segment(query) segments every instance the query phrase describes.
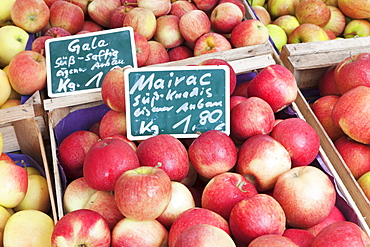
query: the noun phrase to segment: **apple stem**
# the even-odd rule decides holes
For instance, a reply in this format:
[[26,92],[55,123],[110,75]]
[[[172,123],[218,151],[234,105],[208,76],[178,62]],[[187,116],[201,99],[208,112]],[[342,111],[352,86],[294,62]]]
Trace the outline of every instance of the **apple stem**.
[[159,161],[155,167],[158,168],[162,167],[162,163],[160,162]]
[[342,34],[344,35],[342,36],[353,35],[357,36],[357,32],[355,30],[354,32]]
[[243,189],[243,186],[247,183],[244,181],[242,181],[238,183],[237,186],[240,190],[240,191],[245,192],[247,191]]
[[27,169],[28,169],[26,164],[23,159],[22,161],[21,159],[21,163],[26,171],[27,173]]

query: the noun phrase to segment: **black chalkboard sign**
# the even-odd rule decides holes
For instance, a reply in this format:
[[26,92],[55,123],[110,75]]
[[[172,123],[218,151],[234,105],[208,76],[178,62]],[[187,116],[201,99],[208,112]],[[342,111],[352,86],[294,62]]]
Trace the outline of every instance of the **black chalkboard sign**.
[[133,31],[132,27],[123,27],[114,29],[49,39],[45,42],[45,48],[47,64],[47,89],[49,97],[56,97],[82,93],[100,91],[103,78],[106,73],[116,67],[137,67],[136,54]]
[[142,140],[158,134],[170,134],[178,138],[194,138],[208,130],[217,129],[229,134],[230,130],[229,123],[229,67],[225,65],[207,65],[202,66],[155,67],[129,68],[124,71],[126,89],[125,93],[126,107],[127,131],[127,137],[132,140]]

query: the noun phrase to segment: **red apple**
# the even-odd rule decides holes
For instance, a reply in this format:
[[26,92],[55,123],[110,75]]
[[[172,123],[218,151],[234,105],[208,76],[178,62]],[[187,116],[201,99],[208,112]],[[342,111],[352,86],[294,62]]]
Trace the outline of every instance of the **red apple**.
[[301,0],[297,6],[295,10],[295,15],[297,18],[300,24],[308,23],[315,24],[321,27],[324,27],[329,21],[331,16],[331,12],[327,5],[321,0]]
[[98,213],[91,210],[85,209],[81,209],[69,213],[63,216],[60,220],[56,222],[51,238],[51,242],[52,246],[80,246],[103,247],[109,247],[111,243],[111,233],[108,225],[102,216]]
[[178,217],[182,213],[191,208],[195,208],[195,202],[191,192],[188,187],[181,183],[176,181],[171,181],[171,199],[168,205],[164,211],[157,219],[165,228],[169,230],[174,222]]
[[168,232],[157,220],[137,221],[129,218],[125,218],[118,222],[116,226],[112,232],[112,242],[111,247],[132,246],[166,246],[168,239]]
[[54,38],[50,36],[39,36],[41,37],[37,37],[32,43],[31,50],[39,53],[44,56],[45,56],[45,42],[47,39]]
[[369,120],[370,106],[368,103],[370,99],[370,88],[365,86],[359,86],[350,90],[341,96],[338,100],[333,109],[332,116],[334,124],[341,128],[343,132],[356,141],[367,145],[370,144],[370,122]]
[[128,5],[122,5],[118,7],[111,13],[110,20],[109,28],[118,28],[123,26],[123,22],[124,18],[129,11],[135,7]]
[[132,147],[135,152],[137,147],[137,146],[135,142],[130,140],[125,136],[120,134],[115,134],[113,135],[112,135],[108,137],[105,138],[108,139],[116,139],[114,138],[120,139],[126,142]]
[[86,155],[92,145],[99,141],[100,137],[94,133],[90,131],[83,130],[79,130],[72,133],[67,136],[60,144],[58,148],[58,159],[60,163],[67,178],[71,181],[75,179],[83,176],[83,166]]
[[235,95],[236,96],[231,96],[230,99],[230,110],[235,106],[246,99],[247,99],[247,97]]
[[255,97],[250,97],[240,103],[233,108],[230,113],[230,122],[231,136],[239,141],[243,141],[254,135],[261,134],[269,134],[273,128],[275,119],[274,113],[272,109],[268,103],[262,99]]
[[189,209],[182,213],[173,223],[171,228],[169,232],[168,245],[170,247],[174,247],[179,236],[187,229],[192,226],[203,224],[211,225],[219,228],[225,232],[230,235],[230,231],[228,223],[225,219],[218,214],[210,210],[204,208],[194,207],[196,208]]
[[322,76],[319,79],[318,83],[318,87],[320,95],[321,96],[331,95],[335,95],[340,96],[341,94],[338,89],[336,85],[334,73],[336,66],[337,65],[332,65],[334,66],[331,66],[323,72]]
[[[50,16],[50,10],[46,3],[42,0],[17,0],[13,2],[10,13],[12,22],[17,26],[30,33],[36,33],[42,30],[48,24]],[[2,3],[5,5],[8,3]]]
[[181,34],[179,27],[179,22],[180,18],[178,16],[174,15],[164,15],[157,18],[157,27],[153,38],[157,41],[159,42],[167,49],[173,48],[178,46],[182,44],[184,40],[184,39]]
[[200,36],[196,41],[193,48],[194,52],[194,56],[197,56],[212,53],[230,50],[232,49],[232,47],[230,43],[227,38],[226,38],[222,35],[218,33],[213,32],[209,32]]
[[298,88],[296,80],[293,74],[285,67],[281,65],[275,64],[277,65],[270,65],[261,70],[248,84],[248,97],[258,97],[266,101],[270,105],[274,112],[277,112],[283,109],[295,101],[298,93]]
[[226,3],[221,3],[216,6],[212,11],[210,16],[211,26],[214,31],[218,33],[230,34],[234,27],[242,21],[244,16],[241,10],[236,4],[229,2],[224,2]]
[[224,60],[226,59],[216,58],[209,58],[211,59],[207,59],[199,63],[199,65],[226,65],[229,67],[230,71],[230,80],[229,78],[230,84],[230,95],[232,95],[236,87],[237,77],[235,71],[228,61]]
[[312,234],[314,236],[316,236],[322,229],[331,224],[335,222],[341,221],[345,221],[346,219],[343,214],[339,209],[337,206],[334,206],[331,211],[329,215],[323,220],[317,224],[309,228],[306,228],[306,230]]
[[129,144],[123,140],[116,138],[106,138],[108,139],[103,139],[94,144],[89,150],[85,157],[83,169],[83,173],[87,183],[90,187],[96,190],[113,191],[117,180],[122,173],[128,170],[139,167],[139,161],[135,152]]
[[218,1],[219,0],[193,0],[193,2],[196,6],[199,9],[206,12],[209,11],[210,11],[217,5]]
[[256,19],[247,19],[235,26],[231,33],[230,39],[231,43],[235,48],[256,45],[265,43],[268,39],[269,37],[269,33],[267,27],[260,21]]
[[243,81],[239,83],[238,82],[233,93],[232,92],[232,96],[239,96],[248,97],[248,86],[250,81],[248,79],[247,81]]
[[111,231],[119,221],[124,218],[124,217],[119,210],[116,202],[115,197],[110,191],[97,191],[90,197],[88,201],[84,207],[85,209],[89,209],[98,213],[104,218],[108,225]]
[[137,32],[141,34],[148,40],[149,40],[154,36],[156,28],[157,23],[156,18],[153,12],[148,9],[137,7],[135,7],[127,13],[123,21],[123,25],[124,27],[129,26],[133,28],[134,32]]
[[65,29],[61,27],[51,27],[49,28],[48,28],[44,34],[46,36],[50,36],[55,38],[60,37],[70,36],[71,34]]
[[85,178],[84,177],[80,177],[73,180],[67,185],[65,190],[63,194],[63,210],[67,213],[80,209],[83,209],[93,194],[98,191],[91,188],[86,182]]
[[[322,230],[318,234],[315,238],[311,246],[314,247],[318,247],[329,246],[333,247],[346,246],[368,246],[370,243],[370,238],[366,234],[359,226],[352,222],[348,221],[340,221],[329,225]],[[345,237],[343,237],[343,233],[345,233]]]
[[126,136],[127,131],[126,124],[126,113],[124,112],[120,112],[113,110],[108,110],[110,111],[106,112],[102,119],[101,119],[99,128],[99,132],[101,139],[103,139],[110,136],[118,134]]
[[291,159],[288,152],[283,145],[270,136],[268,135],[259,134],[251,137],[244,141],[238,152],[237,164],[236,165],[235,170],[256,186],[257,190],[260,192],[267,191],[273,189],[278,178],[281,174],[291,169]]
[[291,157],[292,161],[292,167],[301,166],[306,166],[314,161],[319,152],[320,144],[320,139],[315,129],[304,120],[299,118],[289,118],[283,120],[274,127],[270,135],[276,140],[282,144],[288,151]]
[[329,9],[331,13],[329,21],[323,28],[326,30],[331,30],[334,34],[335,36],[339,36],[343,33],[346,23],[346,18],[342,11],[337,7],[335,6],[327,6]]
[[141,34],[137,32],[134,32],[134,39],[136,50],[137,66],[140,67],[144,65],[149,56],[150,51],[150,47],[148,43],[148,40]]
[[236,246],[231,236],[221,229],[215,226],[207,224],[198,224],[200,225],[195,225],[188,228],[180,234],[174,246],[177,247],[196,247],[213,246],[232,247]]
[[270,14],[265,7],[257,5],[258,6],[252,6],[252,8],[255,14],[260,21],[265,25],[266,25],[270,24],[272,20],[271,21],[271,16]]
[[18,53],[12,58],[8,66],[8,75],[9,81],[13,89],[17,92],[22,95],[31,95],[37,91],[42,89],[46,87],[46,60],[44,56],[39,53],[35,51],[26,50]]
[[102,98],[105,104],[112,110],[119,112],[126,112],[125,95],[124,68],[118,67],[110,71],[105,74],[102,83],[101,90]]
[[171,8],[171,0],[158,0],[154,1],[150,0],[137,0],[138,7],[147,9],[151,11],[152,11],[157,18],[168,14],[170,12]]
[[175,15],[180,18],[182,17],[182,15],[191,10],[196,10],[197,8],[194,4],[193,2],[187,1],[172,1],[171,6],[170,13],[168,14]]
[[293,241],[297,246],[302,247],[311,247],[312,241],[313,243],[314,236],[312,233],[304,229],[292,228],[290,228],[285,230],[282,236],[287,237]]
[[4,159],[5,160],[0,160],[0,205],[6,208],[13,208],[17,206],[23,200],[26,195],[27,190],[28,186],[28,175],[26,171],[23,167],[16,165],[13,161],[9,161]]
[[101,26],[95,22],[91,20],[85,20],[80,31],[80,32],[83,31],[95,32],[96,31],[102,31],[104,30],[102,26]]
[[354,1],[342,0],[338,0],[338,6],[341,11],[347,16],[352,19],[363,19],[370,18],[370,4],[368,1],[360,0]]
[[186,41],[190,42],[194,42],[202,35],[211,31],[211,22],[209,18],[205,12],[201,10],[197,9],[198,10],[191,10],[186,12],[180,19],[179,23],[179,27],[181,34]]
[[82,28],[84,23],[85,17],[84,13],[82,9],[76,5],[67,1],[56,1],[51,5],[50,10],[50,18],[49,20],[51,27],[61,27],[68,31],[72,35],[78,33]]
[[82,9],[85,15],[86,15],[89,13],[87,12],[88,4],[92,1],[88,0],[70,0],[68,1],[76,5]]
[[238,245],[243,246],[247,246],[254,239],[262,235],[269,234],[275,234],[282,235],[285,229],[286,219],[283,209],[279,204],[272,196],[265,194],[256,194],[237,203],[231,210],[229,221],[231,233]]
[[190,161],[197,173],[206,178],[210,179],[215,176],[224,172],[226,172],[233,168],[236,163],[237,157],[237,149],[232,139],[227,135],[223,132],[219,130],[209,130],[196,138],[188,148],[188,153]]
[[164,170],[173,181],[180,181],[185,178],[188,172],[189,168],[189,160],[187,151],[183,144],[179,140],[172,136],[167,134],[158,134],[160,135],[153,136],[141,142],[138,146],[136,152],[141,166],[148,166],[157,167]]
[[308,228],[313,226],[325,219],[330,213],[336,201],[336,192],[333,184],[327,174],[326,174],[321,170],[313,166],[303,166],[293,168],[279,176],[273,191],[273,197],[277,200],[284,210],[288,226],[298,228]]
[[[182,60],[188,58],[193,57],[193,50],[192,50],[188,47],[184,45],[180,45],[178,46],[168,50],[168,54],[170,61],[175,61]],[[185,1],[175,1],[178,2],[187,2]]]
[[239,173],[227,172],[215,176],[208,182],[204,188],[202,195],[201,200],[202,207],[213,211],[217,213],[223,217],[227,220],[229,220],[230,213],[233,207],[240,201],[244,199],[255,195],[258,193],[254,185]]
[[218,3],[219,4],[227,2],[233,3],[237,5],[240,9],[242,11],[242,15],[245,16],[246,8],[246,7],[243,2],[242,2],[238,0],[219,0]]
[[161,169],[149,166],[142,166],[137,168],[125,171],[119,177],[114,188],[114,194],[118,208],[123,215],[127,218],[140,221],[153,220],[160,216],[163,213],[170,202],[172,193],[171,181],[168,175]]
[[168,53],[166,49],[161,43],[154,40],[150,40],[148,41],[149,49],[149,54],[147,59],[144,64],[144,66],[152,65],[157,64],[169,62],[169,57]]
[[370,66],[370,53],[361,53],[349,56],[339,63],[336,66],[334,74],[335,78],[336,86],[341,94],[343,94],[351,89],[360,85],[370,87],[370,74],[369,70]]
[[289,247],[301,247],[293,242],[290,238],[281,235],[275,234],[264,234],[266,235],[262,235],[254,239],[248,246],[249,247],[263,247],[267,246],[272,247],[278,247],[282,246]]
[[88,4],[87,11],[90,18],[95,22],[101,26],[107,28],[110,26],[110,17],[114,10],[120,6],[121,6],[121,1],[119,0],[94,0]]
[[100,120],[97,122],[96,122],[90,126],[88,130],[96,134],[100,137],[99,129],[100,127]]
[[189,169],[187,174],[185,178],[180,181],[183,184],[189,188],[189,187],[194,185],[198,177],[198,174],[191,163],[189,163]]
[[311,104],[311,107],[318,120],[321,124],[331,140],[334,142],[335,141],[340,137],[345,135],[343,131],[337,126],[334,123],[332,117],[332,112],[335,104],[338,100],[340,96],[332,95],[327,95],[322,97],[321,97],[314,101],[315,102]]
[[355,141],[351,139],[346,136],[342,136],[334,142],[335,147],[345,162],[350,171],[356,180],[360,178],[364,174],[370,170],[370,146]]

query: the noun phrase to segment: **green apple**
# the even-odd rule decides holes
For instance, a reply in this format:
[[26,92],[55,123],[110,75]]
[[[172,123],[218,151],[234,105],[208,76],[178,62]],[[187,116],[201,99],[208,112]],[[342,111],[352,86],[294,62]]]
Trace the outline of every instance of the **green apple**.
[[287,45],[287,36],[285,32],[280,26],[273,24],[266,25],[266,26],[269,32],[269,34],[279,52],[280,52],[282,48],[286,43]]
[[345,27],[343,33],[344,38],[363,37],[365,37],[370,36],[370,22],[369,22],[366,20],[351,20]]
[[365,173],[357,179],[357,181],[360,187],[363,191],[366,197],[370,200],[370,171]]
[[248,0],[249,4],[252,6],[264,6],[265,2],[265,0]]
[[29,37],[28,33],[22,29],[16,26],[8,25],[10,26],[4,26],[0,28],[0,68],[2,68],[9,64],[11,59],[18,53],[25,50]]
[[[0,70],[0,89],[1,87],[0,96],[0,106],[2,105],[8,100],[12,90],[11,86],[6,73],[1,69]],[[0,150],[0,156],[1,154],[1,148]]]
[[326,41],[330,39],[324,29],[314,24],[308,23],[304,23],[299,26],[295,29],[293,31],[288,37],[288,44],[302,43],[313,42],[322,41]]
[[295,16],[291,15],[283,15],[274,20],[275,21],[271,24],[275,24],[281,27],[285,32],[288,36],[292,31],[300,25],[299,21],[298,20]]
[[273,20],[283,15],[295,15],[295,10],[300,1],[301,0],[269,0],[267,3],[267,9],[271,16],[272,20]]
[[15,1],[16,0],[3,0],[1,1],[0,16],[0,27],[3,26],[8,25],[12,25],[13,23],[11,17],[11,10],[13,5]]

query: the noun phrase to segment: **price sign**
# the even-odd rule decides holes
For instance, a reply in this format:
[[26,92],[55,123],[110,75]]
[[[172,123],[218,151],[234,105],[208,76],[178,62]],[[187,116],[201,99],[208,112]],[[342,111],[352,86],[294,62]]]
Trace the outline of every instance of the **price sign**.
[[195,138],[201,133],[214,129],[220,130],[228,134],[230,133],[229,112],[229,77],[230,71],[228,66],[224,65],[209,65],[205,66],[191,66],[140,68],[130,68],[125,70],[125,92],[127,127],[127,135],[130,140],[139,140],[146,139],[154,135],[163,134],[170,134],[178,138]]
[[123,27],[114,29],[56,38],[48,39],[45,44],[45,48],[47,64],[47,89],[49,97],[56,97],[82,93],[101,91],[101,84],[106,73],[111,70],[117,67],[137,67],[136,54],[133,31],[132,27]]

